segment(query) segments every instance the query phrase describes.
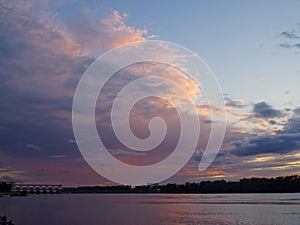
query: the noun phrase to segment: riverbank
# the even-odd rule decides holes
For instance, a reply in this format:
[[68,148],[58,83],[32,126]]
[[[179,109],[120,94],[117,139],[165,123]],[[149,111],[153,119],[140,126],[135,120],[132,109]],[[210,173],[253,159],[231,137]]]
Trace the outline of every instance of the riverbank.
[[0,192],[0,197],[13,197],[24,196],[28,195],[26,193],[18,192]]
[[296,193],[300,192],[300,175],[294,175],[292,176],[281,177],[271,178],[244,178],[238,181],[228,181],[224,180],[210,181],[203,181],[199,183],[192,183],[178,184],[174,183],[164,184],[154,184],[139,186],[132,187],[128,185],[110,186],[89,186],[75,187],[63,188],[62,192],[67,193],[163,193],[186,194],[190,193],[197,194],[209,194],[228,193],[226,194],[235,193]]

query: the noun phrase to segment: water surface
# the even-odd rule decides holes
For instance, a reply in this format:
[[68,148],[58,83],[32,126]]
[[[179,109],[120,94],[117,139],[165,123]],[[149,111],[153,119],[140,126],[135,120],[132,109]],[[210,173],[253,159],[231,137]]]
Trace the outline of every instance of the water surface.
[[0,198],[0,214],[5,214],[12,219],[15,225],[120,225],[181,225],[188,224],[193,225],[200,224],[213,225],[248,224],[275,224],[300,225],[300,193],[295,194],[188,194],[71,194],[49,195],[33,195],[25,197],[4,197]]

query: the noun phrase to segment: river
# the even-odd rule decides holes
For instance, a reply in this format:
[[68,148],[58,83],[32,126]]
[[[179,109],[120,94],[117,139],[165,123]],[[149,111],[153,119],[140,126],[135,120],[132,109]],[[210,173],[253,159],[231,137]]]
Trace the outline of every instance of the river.
[[300,193],[294,193],[292,194],[62,194],[32,195],[25,197],[4,197],[0,198],[0,214],[6,215],[12,220],[15,225],[120,225],[188,225],[204,224],[208,225],[255,224],[275,224],[300,225]]

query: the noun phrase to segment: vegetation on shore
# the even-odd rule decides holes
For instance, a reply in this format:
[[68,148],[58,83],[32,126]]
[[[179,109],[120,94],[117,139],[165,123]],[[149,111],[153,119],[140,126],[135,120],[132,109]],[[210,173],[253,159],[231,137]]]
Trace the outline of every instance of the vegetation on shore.
[[[300,175],[271,178],[244,178],[238,181],[227,181],[223,180],[211,181],[203,181],[199,183],[171,184],[156,184],[132,187],[123,185],[115,186],[89,186],[75,187],[63,188],[62,193],[287,193],[300,192]],[[22,192],[11,192],[12,185],[8,183],[2,182],[0,185],[0,195],[21,196],[27,194]]]
[[11,183],[1,182],[0,183],[0,197],[4,196],[8,196],[12,197],[17,196],[25,196],[26,194],[27,193],[17,192],[13,192],[11,191],[12,187],[12,184]]
[[240,180],[235,182],[231,181],[220,180],[214,181],[203,181],[199,183],[171,184],[165,184],[161,185],[157,184],[140,186],[133,187],[129,186],[90,186],[71,188],[64,188],[63,191],[65,193],[285,193],[300,192],[300,175],[294,175],[290,176],[271,178],[244,178]]

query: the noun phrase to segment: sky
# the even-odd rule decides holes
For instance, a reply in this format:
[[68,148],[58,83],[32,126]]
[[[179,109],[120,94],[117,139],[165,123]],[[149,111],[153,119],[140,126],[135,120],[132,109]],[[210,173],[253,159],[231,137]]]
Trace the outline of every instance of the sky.
[[[60,1],[41,0],[17,1],[0,0],[0,164],[0,180],[30,183],[60,183],[67,186],[74,185],[100,185],[115,184],[96,173],[83,158],[77,146],[72,127],[72,104],[76,88],[84,72],[97,57],[114,48],[137,41],[160,40],[177,43],[198,54],[214,73],[222,89],[227,108],[227,125],[225,137],[218,156],[206,171],[198,171],[198,165],[203,153],[211,124],[206,105],[198,102],[197,109],[202,131],[194,154],[185,167],[166,181],[179,183],[218,179],[237,180],[244,177],[272,177],[299,174],[300,164],[300,61],[300,2],[295,0],[279,1],[135,1],[78,1],[74,0]],[[156,149],[144,154],[138,154],[125,148],[117,139],[111,127],[108,109],[121,87],[135,77],[143,77],[150,70],[167,78],[176,73],[175,80],[195,99],[201,95],[201,90],[181,72],[155,64],[141,65],[137,64],[119,71],[100,97],[105,103],[97,103],[96,118],[98,131],[105,145],[116,159],[135,165],[146,165],[157,162],[167,157],[172,151],[178,137],[178,112],[162,99],[150,98],[148,102],[138,102],[132,110],[132,130],[139,138],[145,138],[150,134],[147,125],[153,116],[161,116],[169,128],[165,140]],[[177,96],[176,103],[183,104],[173,88],[156,82],[156,93],[162,95],[167,90],[166,96],[173,98]],[[146,89],[136,91],[142,93]]]

